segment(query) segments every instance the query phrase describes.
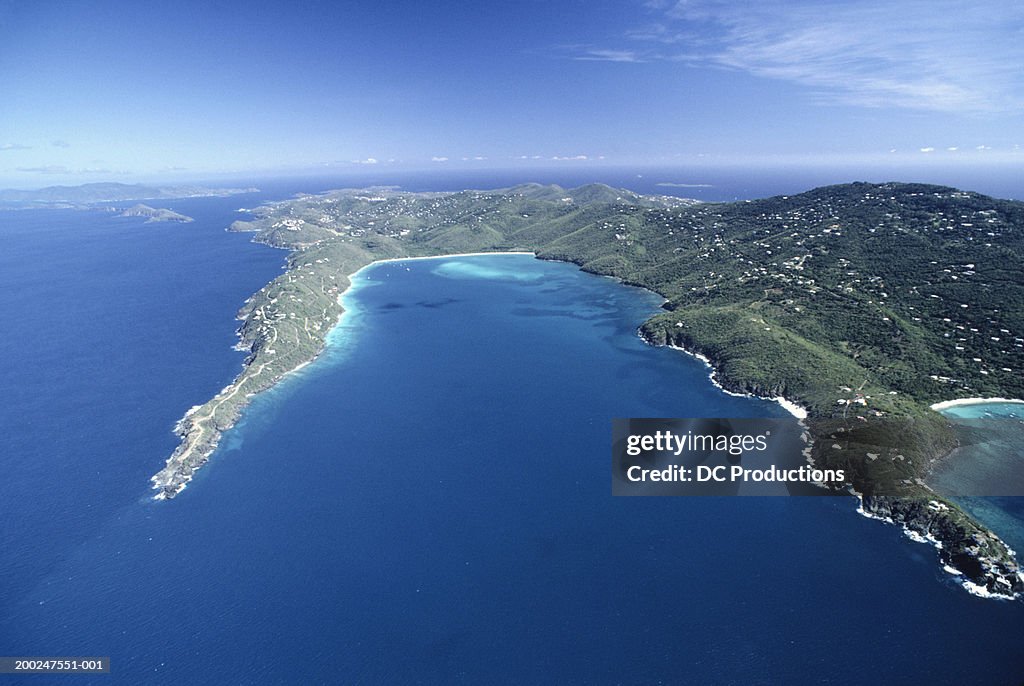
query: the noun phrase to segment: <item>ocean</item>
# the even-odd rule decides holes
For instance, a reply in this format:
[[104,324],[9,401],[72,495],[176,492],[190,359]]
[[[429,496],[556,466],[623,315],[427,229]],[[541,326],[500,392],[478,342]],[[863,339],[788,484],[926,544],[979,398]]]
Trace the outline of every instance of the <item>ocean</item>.
[[152,502],[148,480],[177,445],[170,429],[180,416],[227,384],[239,370],[234,314],[247,296],[281,271],[284,253],[223,230],[246,207],[312,187],[282,182],[260,194],[159,203],[197,218],[193,224],[149,224],[99,211],[47,210],[0,213],[0,285],[6,298],[0,451],[4,472],[0,520],[0,655],[110,655],[110,676],[2,677],[13,683],[135,684],[426,683],[1017,684],[1024,676],[1024,604],[971,597],[943,572],[931,547],[909,541],[896,528],[857,516],[852,498],[613,498],[610,494],[610,420],[628,416],[787,416],[775,402],[725,395],[712,385],[703,364],[677,352],[645,346],[634,331],[661,304],[657,296],[559,264],[516,255],[385,263],[362,270],[344,301],[348,310],[321,358],[254,400],[197,478],[172,502]]

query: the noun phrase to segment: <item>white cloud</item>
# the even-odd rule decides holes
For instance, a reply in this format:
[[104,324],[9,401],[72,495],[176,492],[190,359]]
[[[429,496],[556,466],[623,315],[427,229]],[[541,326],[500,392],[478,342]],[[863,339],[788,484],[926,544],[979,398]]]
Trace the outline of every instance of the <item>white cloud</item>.
[[444,156],[435,156],[431,158],[432,163],[433,162],[445,162],[449,161],[449,158]]
[[16,170],[20,172],[47,174],[65,174],[74,173],[70,169],[62,165],[44,165],[46,166],[26,167],[18,167]]
[[4,143],[0,145],[0,151],[26,150],[31,148],[31,146],[15,143]]
[[15,171],[26,173],[31,173],[51,175],[64,175],[68,176],[89,175],[115,175],[122,176],[131,174],[126,170],[121,170],[95,166],[74,168],[63,165],[39,165],[41,166],[21,167],[17,167]]
[[935,147],[923,147],[919,149],[921,153],[931,153],[935,151]]
[[1024,5],[994,0],[855,0],[822,4],[819,0],[763,0],[757,3],[737,3],[724,0],[680,0],[674,4],[660,3],[649,5],[657,20],[654,25],[627,32],[626,37],[644,46],[635,50],[584,50],[575,59],[617,58],[627,61],[673,60],[689,64],[733,69],[806,86],[825,101],[872,107],[887,106],[959,112],[1014,111],[1024,107],[1024,40],[1020,40],[1024,17]]
[[378,164],[378,160],[372,157],[370,157],[363,160],[355,160],[351,161],[355,164],[359,164],[370,165]]
[[572,60],[583,61],[598,61],[628,63],[634,63],[646,61],[635,52],[630,50],[602,49],[596,48],[586,48],[580,53],[572,56]]
[[709,188],[714,187],[710,184],[704,183],[684,183],[664,182],[660,182],[655,185],[659,187],[684,188]]

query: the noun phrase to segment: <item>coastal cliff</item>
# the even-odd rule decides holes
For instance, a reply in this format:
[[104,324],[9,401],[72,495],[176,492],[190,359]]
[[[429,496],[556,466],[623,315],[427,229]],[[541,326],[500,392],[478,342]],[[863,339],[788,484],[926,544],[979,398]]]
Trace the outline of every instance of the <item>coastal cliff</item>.
[[1015,560],[1013,551],[999,538],[979,525],[959,510],[934,498],[879,496],[862,496],[862,510],[865,515],[903,526],[908,535],[934,543],[938,549],[940,558],[951,573],[960,573],[970,581],[969,589],[980,595],[1008,598],[1018,597],[1024,593],[1024,580],[1021,569]]

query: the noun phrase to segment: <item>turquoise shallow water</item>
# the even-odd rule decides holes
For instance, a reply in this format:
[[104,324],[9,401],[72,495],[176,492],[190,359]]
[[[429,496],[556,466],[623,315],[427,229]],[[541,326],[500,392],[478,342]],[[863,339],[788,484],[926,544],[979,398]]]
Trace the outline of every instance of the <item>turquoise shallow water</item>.
[[928,481],[939,491],[949,495],[982,496],[1024,496],[1024,407],[1022,403],[985,403],[959,406],[943,410],[943,414],[952,420],[961,445],[934,470]]
[[933,472],[928,481],[937,491],[955,500],[1004,539],[1015,551],[1024,552],[1024,451],[1024,404],[991,402],[951,407],[942,412],[953,421],[963,444]]
[[[146,480],[174,446],[169,426],[190,406],[227,383],[240,358],[230,351],[233,308],[279,268],[280,254],[213,229],[221,211],[200,203],[191,208],[197,220],[173,261],[157,247],[175,235],[142,234],[98,220],[92,231],[153,252],[135,249],[137,278],[122,283],[118,268],[90,268],[105,254],[88,232],[62,235],[48,250],[77,248],[62,293],[131,292],[114,315],[100,305],[70,327],[26,299],[23,316],[39,317],[7,340],[22,380],[8,391],[38,403],[4,427],[5,484],[0,643],[8,654],[110,654],[113,676],[67,678],[75,684],[375,683],[1016,683],[1024,673],[1022,605],[972,598],[940,571],[932,548],[908,541],[894,528],[856,516],[849,498],[613,498],[610,494],[610,419],[617,416],[785,416],[775,403],[725,395],[710,385],[704,365],[676,352],[644,345],[635,327],[658,308],[658,297],[559,264],[512,256],[386,263],[362,271],[344,302],[349,309],[322,358],[255,400],[189,489],[171,503],[150,502]],[[48,265],[23,258],[39,238],[10,224],[4,275],[13,283]],[[60,358],[71,371],[96,354],[96,373],[46,373]],[[121,329],[89,325],[102,314],[125,320]],[[58,354],[36,360],[43,331]],[[198,256],[219,249],[229,268]],[[187,299],[165,282],[189,285]]]
[[1024,419],[1024,403],[1008,402],[985,402],[951,407],[941,411],[947,417],[966,420],[983,419],[997,419],[1019,420]]

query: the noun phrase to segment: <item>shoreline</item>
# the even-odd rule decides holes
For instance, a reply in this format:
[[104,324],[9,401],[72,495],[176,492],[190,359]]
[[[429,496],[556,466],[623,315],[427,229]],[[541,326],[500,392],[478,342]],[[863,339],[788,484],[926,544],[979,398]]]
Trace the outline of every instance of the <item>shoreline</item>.
[[[218,447],[224,432],[233,428],[241,418],[240,414],[249,404],[254,396],[278,386],[288,376],[297,373],[318,359],[326,346],[318,351],[313,357],[284,372],[274,379],[264,388],[246,394],[244,401],[238,406],[239,415],[229,426],[214,429],[205,446],[197,452],[199,463],[185,478],[179,479],[172,489],[168,490],[167,485],[160,482],[160,476],[171,467],[176,458],[183,464],[187,464],[182,458],[187,456],[196,449],[194,445],[188,447],[186,441],[195,424],[191,421],[194,414],[206,405],[194,405],[174,425],[173,432],[184,438],[178,447],[167,460],[164,467],[151,478],[151,490],[159,490],[152,500],[165,500],[172,499],[183,491],[195,475],[195,470],[202,466]],[[220,391],[214,399],[229,392],[232,396],[244,381],[244,376],[252,365],[243,363],[242,370],[231,383]],[[211,419],[212,414],[205,419]],[[194,440],[199,441],[201,437]]]
[[1024,400],[995,397],[991,398],[968,398],[943,401],[930,405],[930,410],[939,411],[955,407],[988,404],[1024,404]]
[[[771,397],[765,396],[760,396],[750,393],[735,392],[724,387],[717,377],[717,370],[711,360],[702,353],[692,351],[680,346],[667,343],[664,347],[682,352],[702,362],[709,370],[709,378],[714,386],[725,394],[738,397],[756,398],[775,402],[800,421],[807,419],[808,415],[806,408],[782,396]],[[646,340],[642,335],[638,333],[642,339]]]
[[899,526],[905,537],[914,542],[929,545],[939,552],[939,560],[942,565],[942,569],[948,574],[955,577],[959,585],[969,593],[979,598],[1013,601],[1019,598],[1019,594],[991,591],[986,587],[971,580],[961,571],[943,559],[942,553],[944,549],[943,542],[930,532],[923,534],[910,528],[905,521],[898,521],[889,516],[880,515],[865,509],[863,495],[854,491],[853,495],[857,498],[858,505],[855,512],[867,519],[879,521],[894,526]]
[[482,252],[455,253],[445,254],[416,256],[412,257],[384,258],[371,262],[355,271],[349,278],[361,271],[377,264],[391,262],[417,261],[439,259],[462,257],[507,255],[527,255],[537,258],[537,253],[528,251],[486,251]]

